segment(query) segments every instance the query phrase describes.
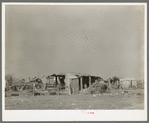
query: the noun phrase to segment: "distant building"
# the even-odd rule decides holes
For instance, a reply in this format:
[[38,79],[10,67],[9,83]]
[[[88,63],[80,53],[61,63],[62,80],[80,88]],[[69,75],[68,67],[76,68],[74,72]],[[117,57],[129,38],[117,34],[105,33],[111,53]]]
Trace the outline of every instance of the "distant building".
[[120,84],[123,89],[127,89],[131,87],[133,87],[137,88],[137,80],[136,80],[133,78],[123,78],[125,79],[120,79]]
[[142,89],[144,89],[144,82],[145,81],[142,80],[138,81],[137,86],[137,88]]

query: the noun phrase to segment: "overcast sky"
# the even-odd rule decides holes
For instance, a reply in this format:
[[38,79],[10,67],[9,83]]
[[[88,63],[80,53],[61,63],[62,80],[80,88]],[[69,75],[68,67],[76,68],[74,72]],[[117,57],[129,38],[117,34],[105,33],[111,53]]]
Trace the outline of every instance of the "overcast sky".
[[144,75],[144,13],[144,6],[98,6],[100,5],[92,6],[59,6],[55,5],[39,6],[29,6],[25,5],[21,6],[14,6],[6,6],[5,17],[5,27],[6,32],[5,43],[6,47],[5,52],[6,61],[5,62],[6,74],[10,73],[19,78],[37,77],[39,71],[39,77],[40,77],[54,73],[69,72],[77,72],[90,74],[95,75],[100,75],[103,79],[107,79],[114,76],[123,77],[132,77],[136,79],[142,79]]

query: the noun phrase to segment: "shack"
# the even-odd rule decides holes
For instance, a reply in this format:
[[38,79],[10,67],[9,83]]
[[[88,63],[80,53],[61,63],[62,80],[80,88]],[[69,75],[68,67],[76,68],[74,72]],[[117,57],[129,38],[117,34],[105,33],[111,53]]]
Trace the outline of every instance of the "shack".
[[64,78],[65,80],[65,74],[63,73],[59,73],[61,74],[54,74],[47,76],[47,81],[48,79],[49,84],[52,84],[55,85],[53,84],[58,85],[65,85]]
[[79,81],[79,91],[83,92],[82,91],[86,88],[89,88],[91,85],[97,81],[99,81],[104,80],[99,76],[91,75],[87,74],[83,74],[78,73],[74,74],[78,77]]
[[69,95],[74,94],[78,94],[79,92],[79,80],[77,76],[72,73],[67,73],[65,76],[65,91],[69,93]]
[[137,88],[140,89],[144,89],[144,81],[138,80],[137,84]]
[[125,79],[120,79],[120,83],[122,88],[125,89],[133,88],[137,88],[137,81],[133,78],[123,78]]

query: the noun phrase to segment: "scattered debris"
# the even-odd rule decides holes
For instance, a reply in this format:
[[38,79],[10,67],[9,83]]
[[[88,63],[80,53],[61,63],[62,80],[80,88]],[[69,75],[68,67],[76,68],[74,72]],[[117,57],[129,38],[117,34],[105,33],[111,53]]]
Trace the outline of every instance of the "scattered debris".
[[124,91],[124,93],[128,93],[128,91]]

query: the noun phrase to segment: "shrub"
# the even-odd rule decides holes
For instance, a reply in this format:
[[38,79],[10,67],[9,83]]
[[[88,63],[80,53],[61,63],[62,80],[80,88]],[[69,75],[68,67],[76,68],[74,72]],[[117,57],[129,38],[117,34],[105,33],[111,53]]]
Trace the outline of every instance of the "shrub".
[[19,80],[17,79],[11,74],[6,74],[5,77],[6,83],[6,87],[13,86],[11,85]]

